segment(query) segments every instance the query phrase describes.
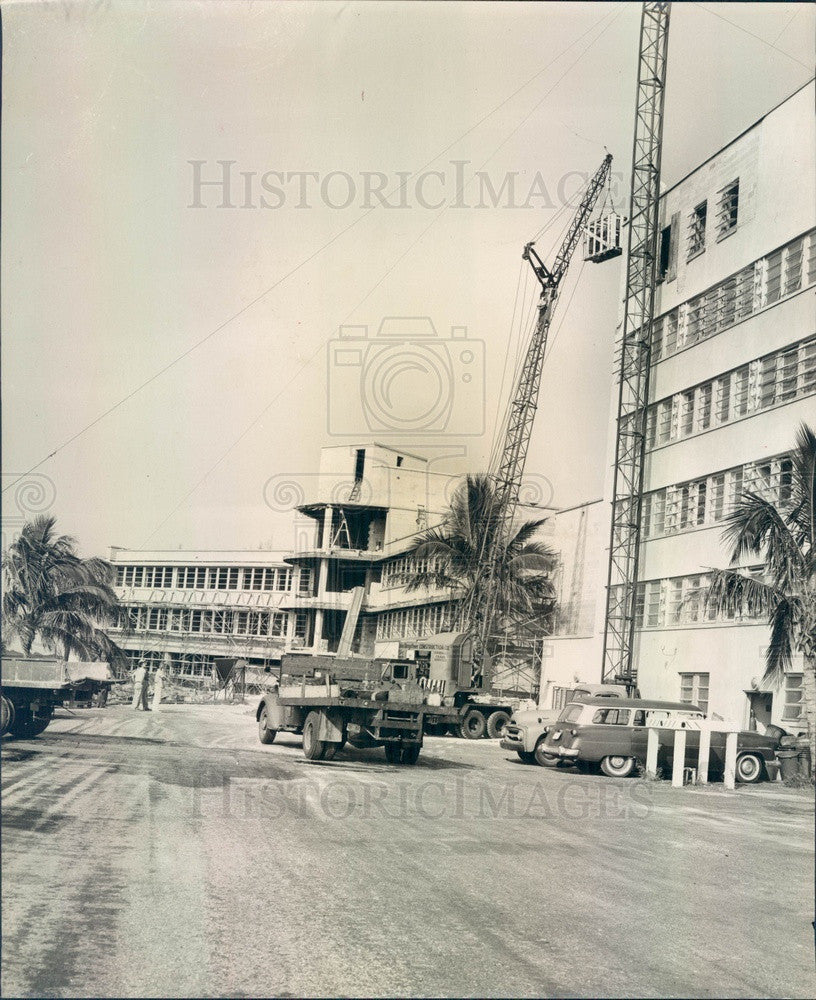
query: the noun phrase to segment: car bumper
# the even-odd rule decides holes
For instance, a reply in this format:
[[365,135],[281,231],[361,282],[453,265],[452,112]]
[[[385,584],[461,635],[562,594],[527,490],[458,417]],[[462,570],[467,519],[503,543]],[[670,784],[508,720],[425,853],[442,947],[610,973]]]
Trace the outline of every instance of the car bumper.
[[566,747],[555,745],[544,744],[544,752],[551,755],[569,759],[574,759],[578,757],[579,753],[579,748]]
[[504,749],[519,752],[524,752],[524,744],[522,740],[505,737],[500,740],[500,747]]

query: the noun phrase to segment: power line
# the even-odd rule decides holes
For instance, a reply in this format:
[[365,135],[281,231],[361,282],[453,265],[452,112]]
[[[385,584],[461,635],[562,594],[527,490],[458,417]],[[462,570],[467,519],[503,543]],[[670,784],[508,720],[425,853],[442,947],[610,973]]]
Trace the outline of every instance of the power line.
[[[327,345],[323,341],[272,399],[220,456],[215,462],[146,538],[145,544],[186,502],[256,425],[280,397]],[[611,17],[607,23],[526,115],[494,149],[480,166],[480,172],[514,134],[524,125],[558,85],[608,29],[620,13],[619,9]],[[396,267],[424,237],[451,205],[447,201],[428,225],[357,304],[342,322],[346,322]],[[563,206],[542,230],[549,228],[563,210]],[[476,178],[475,174],[465,186],[472,184]]]
[[[375,204],[325,243],[302,260],[266,289],[217,326],[213,330],[137,386],[70,437],[2,490],[6,492],[107,417],[180,362],[189,356],[313,260],[366,218],[380,206]],[[551,67],[594,29],[598,24],[592,24],[589,28],[572,41],[564,50],[501,102],[415,171],[414,175],[424,170],[464,139]],[[398,186],[387,193],[386,199],[396,192],[401,192],[408,182],[407,176]],[[553,89],[572,67],[570,66],[554,85]],[[616,18],[620,7],[609,23]]]
[[789,59],[797,63],[810,71],[811,67],[804,63],[800,60],[781,49],[772,42],[734,22],[715,11],[705,6],[701,3],[695,3],[696,6],[746,34]]

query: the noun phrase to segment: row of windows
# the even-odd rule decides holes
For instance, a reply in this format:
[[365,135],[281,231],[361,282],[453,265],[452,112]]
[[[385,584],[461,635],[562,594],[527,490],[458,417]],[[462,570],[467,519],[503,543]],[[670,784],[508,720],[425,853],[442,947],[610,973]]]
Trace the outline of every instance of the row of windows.
[[438,561],[427,558],[417,559],[410,555],[404,555],[384,564],[382,574],[382,587],[386,589],[404,586],[409,579],[418,573],[425,573],[439,570]]
[[209,677],[213,675],[214,669],[214,660],[212,656],[207,654],[168,654],[153,650],[152,651],[128,649],[124,651],[130,663],[131,669],[137,667],[140,661],[144,661],[150,671],[155,672],[160,665],[164,666],[171,676],[197,677]]
[[286,636],[287,613],[262,611],[219,611],[178,609],[138,606],[120,607],[118,627],[130,631],[150,631],[154,632],[219,634],[245,636],[282,637]]
[[424,636],[446,631],[450,629],[452,622],[451,606],[448,602],[394,611],[384,612],[377,617],[377,639],[382,640]]
[[[717,206],[715,220],[716,237],[719,241],[736,229],[739,211],[739,179],[737,178],[717,192]],[[693,208],[688,219],[687,244],[687,261],[705,251],[708,216],[708,201],[706,200]]]
[[646,445],[651,449],[745,417],[775,405],[813,394],[816,390],[816,336],[767,355],[693,388],[675,394],[651,405],[647,412]]
[[744,492],[758,493],[778,506],[784,506],[790,502],[792,490],[792,461],[787,455],[761,462],[751,463],[692,481],[671,486],[644,494],[641,517],[643,538],[648,538],[677,533],[696,527],[718,523],[724,518]]
[[652,328],[651,361],[655,363],[730,327],[763,308],[816,282],[816,229],[742,269],[707,291],[654,320]]
[[[291,567],[232,567],[121,565],[116,567],[116,585],[120,587],[197,589],[222,590],[289,591],[291,587]],[[311,570],[304,567],[301,571],[300,588],[310,585]]]
[[[705,598],[710,581],[709,574],[695,574],[686,576],[639,582],[635,595],[634,615],[636,627],[642,629],[675,627],[717,621],[731,621],[746,622],[758,620],[757,616],[750,614],[746,608],[741,613],[718,616],[714,608],[706,607]],[[759,567],[748,571],[755,576],[761,574]],[[613,591],[621,591],[616,586]]]

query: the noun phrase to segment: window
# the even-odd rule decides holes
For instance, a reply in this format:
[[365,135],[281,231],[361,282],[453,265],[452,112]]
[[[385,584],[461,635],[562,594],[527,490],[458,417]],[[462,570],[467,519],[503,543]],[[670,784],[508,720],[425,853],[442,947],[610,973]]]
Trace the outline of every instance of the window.
[[739,180],[737,179],[722,189],[719,193],[717,217],[717,240],[722,239],[734,231],[737,225],[739,198]]
[[705,235],[707,215],[707,202],[704,201],[694,208],[689,218],[689,226],[687,260],[689,260],[701,253],[705,250]]
[[568,701],[568,697],[570,693],[570,688],[556,686],[553,688],[552,701],[552,709],[558,710],[564,708]]
[[629,720],[630,710],[618,709],[600,709],[594,713],[591,724],[620,725],[627,725]]
[[708,712],[709,690],[709,673],[680,673],[680,701],[689,704],[698,706],[704,714]]
[[709,428],[711,423],[712,397],[712,384],[709,383],[700,387],[698,391],[697,410],[697,423],[696,427],[697,431],[703,431]]
[[311,567],[301,566],[299,578],[298,593],[303,596],[310,596],[312,592],[312,571]]
[[694,411],[695,393],[693,389],[682,393],[680,397],[681,401],[680,406],[681,406],[680,425],[679,436],[684,437],[688,436],[693,432],[694,426]]
[[670,225],[662,229],[660,236],[660,240],[657,281],[665,280],[669,272],[672,244],[672,226]]
[[803,690],[803,674],[789,674],[785,677],[784,700],[782,722],[803,720],[803,706],[802,702]]

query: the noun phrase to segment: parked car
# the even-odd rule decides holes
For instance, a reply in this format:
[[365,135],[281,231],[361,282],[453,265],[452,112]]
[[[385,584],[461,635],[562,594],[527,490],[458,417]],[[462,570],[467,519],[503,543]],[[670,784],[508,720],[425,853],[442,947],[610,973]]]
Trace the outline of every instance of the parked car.
[[[690,767],[696,763],[700,731],[693,723],[706,720],[705,713],[697,706],[681,703],[633,699],[620,700],[612,708],[607,699],[592,698],[583,703],[567,705],[556,723],[549,727],[542,751],[574,763],[584,771],[599,765],[605,775],[625,778],[635,772],[638,762],[645,765],[648,729],[670,721],[672,725],[659,733],[658,766],[666,770],[672,767],[674,730],[678,722],[688,721],[686,759]],[[736,771],[737,781],[752,783],[765,777],[774,778],[779,771],[775,753],[784,731],[777,727],[769,727],[770,732],[763,735],[756,732],[742,731],[738,733]],[[725,733],[712,732],[709,769],[717,777],[724,772]]]
[[[562,709],[554,709],[544,710],[536,708],[527,710],[518,710],[514,712],[509,723],[505,727],[500,746],[506,749],[515,751],[524,763],[536,763],[542,766],[557,766],[560,757],[544,752],[544,742],[547,730],[560,716]],[[568,702],[582,702],[590,698],[628,698],[626,686],[613,684],[581,684],[568,693]]]

